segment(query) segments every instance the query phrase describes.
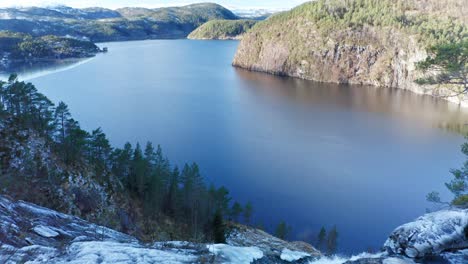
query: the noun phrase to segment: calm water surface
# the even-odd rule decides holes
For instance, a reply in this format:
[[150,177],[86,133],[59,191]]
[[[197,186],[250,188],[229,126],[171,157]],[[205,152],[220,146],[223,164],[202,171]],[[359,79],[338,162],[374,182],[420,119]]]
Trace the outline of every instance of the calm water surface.
[[468,113],[452,104],[399,90],[359,86],[343,86],[317,83],[238,70],[230,67],[238,42],[163,40],[104,44],[111,52],[64,71],[26,70],[23,76],[36,84],[40,91],[56,102],[63,100],[68,104],[75,118],[89,131],[101,126],[115,145],[122,146],[126,141],[141,142],[152,141],[161,145],[171,160],[180,165],[194,161],[199,163],[204,175],[215,184],[228,186],[234,198],[242,202],[251,200],[255,208],[255,222],[264,223],[270,230],[282,219],[293,226],[293,239],[311,239],[322,225],[329,227],[336,224],[339,231],[339,249],[345,253],[357,253],[370,247],[377,250],[395,227],[424,213],[430,205],[425,202],[425,195],[432,190],[439,190],[447,198],[443,183],[450,178],[449,169],[461,165],[463,158],[458,149],[464,138],[458,132],[468,120]]

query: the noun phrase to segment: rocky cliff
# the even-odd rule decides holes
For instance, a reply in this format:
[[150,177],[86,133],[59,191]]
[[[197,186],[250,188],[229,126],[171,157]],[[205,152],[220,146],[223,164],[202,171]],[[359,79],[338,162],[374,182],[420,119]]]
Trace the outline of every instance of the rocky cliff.
[[[368,1],[362,0],[340,1],[319,0],[304,4],[288,12],[276,15],[265,21],[257,24],[243,39],[239,46],[233,65],[245,69],[295,77],[323,82],[365,84],[406,89],[421,94],[428,94],[436,96],[450,94],[453,87],[422,86],[414,82],[423,75],[416,67],[416,63],[426,58],[428,47],[440,43],[459,41],[468,37],[467,21],[462,11],[467,9],[465,0],[388,1]],[[460,96],[445,98],[451,101],[467,105],[467,98]]]

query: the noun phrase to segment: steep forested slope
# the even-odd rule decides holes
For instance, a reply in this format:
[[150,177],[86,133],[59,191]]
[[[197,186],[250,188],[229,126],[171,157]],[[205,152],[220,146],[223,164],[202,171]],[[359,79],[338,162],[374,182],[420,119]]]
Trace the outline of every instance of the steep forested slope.
[[79,123],[72,118],[65,103],[54,105],[31,84],[18,81],[14,75],[6,82],[0,82],[0,194],[5,194],[17,199],[21,199],[87,219],[92,221],[136,236],[147,241],[162,240],[223,241],[224,221],[230,214],[231,199],[228,190],[223,187],[217,188],[205,182],[196,164],[187,164],[180,169],[176,166],[171,165],[159,146],[155,147],[149,142],[144,147],[128,143],[121,149],[112,147],[101,129],[88,132],[81,129]]
[[[439,87],[417,84],[414,82],[424,74],[417,69],[417,63],[427,57],[429,46],[445,43],[459,43],[468,40],[467,15],[467,5],[465,0],[447,0],[443,1],[429,0],[422,1],[384,0],[345,0],[341,1],[319,0],[304,4],[288,12],[276,15],[265,21],[257,24],[244,38],[239,47],[233,65],[248,69],[326,82],[367,84],[400,88],[433,95],[447,95],[452,87]],[[464,96],[446,98],[458,102],[465,101]]]
[[252,28],[257,22],[253,20],[211,20],[202,25],[192,32],[188,37],[190,39],[216,39],[220,40],[233,39],[238,39],[242,38],[242,35]]

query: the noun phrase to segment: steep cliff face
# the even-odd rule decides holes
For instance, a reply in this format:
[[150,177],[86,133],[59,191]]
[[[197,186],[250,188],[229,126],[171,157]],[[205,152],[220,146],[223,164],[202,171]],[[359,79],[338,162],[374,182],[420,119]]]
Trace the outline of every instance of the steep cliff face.
[[[280,14],[258,24],[245,36],[239,46],[233,65],[251,70],[290,76],[324,82],[366,84],[406,89],[420,94],[445,95],[449,93],[449,87],[420,86],[414,82],[423,75],[416,68],[416,63],[427,57],[427,47],[438,43],[457,41],[467,37],[466,19],[451,9],[443,12],[437,11],[433,0],[422,1],[366,1],[362,0],[344,1],[334,1],[320,0],[302,5],[289,12]],[[459,103],[468,104],[465,97],[451,97],[446,99]],[[460,0],[446,0],[447,4],[455,9]]]

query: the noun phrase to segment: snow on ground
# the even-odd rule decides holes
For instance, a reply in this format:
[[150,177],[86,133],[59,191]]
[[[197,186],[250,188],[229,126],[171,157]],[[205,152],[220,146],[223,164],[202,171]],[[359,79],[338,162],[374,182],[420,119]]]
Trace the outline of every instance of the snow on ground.
[[240,247],[232,246],[224,244],[216,244],[212,245],[207,246],[210,252],[216,255],[222,259],[222,264],[250,264],[255,260],[263,258],[263,252],[259,248],[255,247]]
[[54,260],[54,263],[60,264],[65,263],[73,264],[90,263],[110,264],[119,263],[165,263],[170,264],[189,263],[193,263],[197,261],[197,257],[190,254],[183,254],[180,252],[175,253],[149,248],[143,247],[137,244],[127,243],[120,243],[112,241],[91,241],[87,242],[77,242],[72,244],[67,251],[67,256],[60,258]]
[[464,249],[466,250],[461,250],[457,252],[447,252],[442,254],[442,256],[452,264],[464,264],[468,263],[468,249]]
[[464,230],[468,225],[468,210],[459,210],[453,209],[451,210],[444,210],[424,215],[414,221],[403,225],[394,230],[388,239],[385,243],[384,247],[388,248],[395,253],[400,254],[404,254],[409,257],[423,257],[427,255],[436,254],[444,250],[452,248],[459,248],[468,247],[468,241],[465,239]]
[[415,262],[411,260],[407,259],[395,258],[388,258],[383,260],[383,264],[414,264]]
[[284,248],[281,253],[280,258],[283,260],[290,262],[296,261],[301,259],[305,257],[310,257],[311,255],[307,253],[298,251],[292,251],[286,248]]
[[50,238],[51,238],[59,236],[59,233],[46,226],[40,225],[39,225],[33,228],[34,233],[35,232],[39,235],[43,237]]
[[[371,254],[369,253],[361,253],[361,254],[350,257],[344,257],[335,255],[333,256],[324,256],[315,260],[309,262],[309,264],[342,264],[348,261],[356,261],[362,259],[378,259],[382,257],[384,257],[384,253]],[[396,263],[383,263],[386,264],[398,264]]]

